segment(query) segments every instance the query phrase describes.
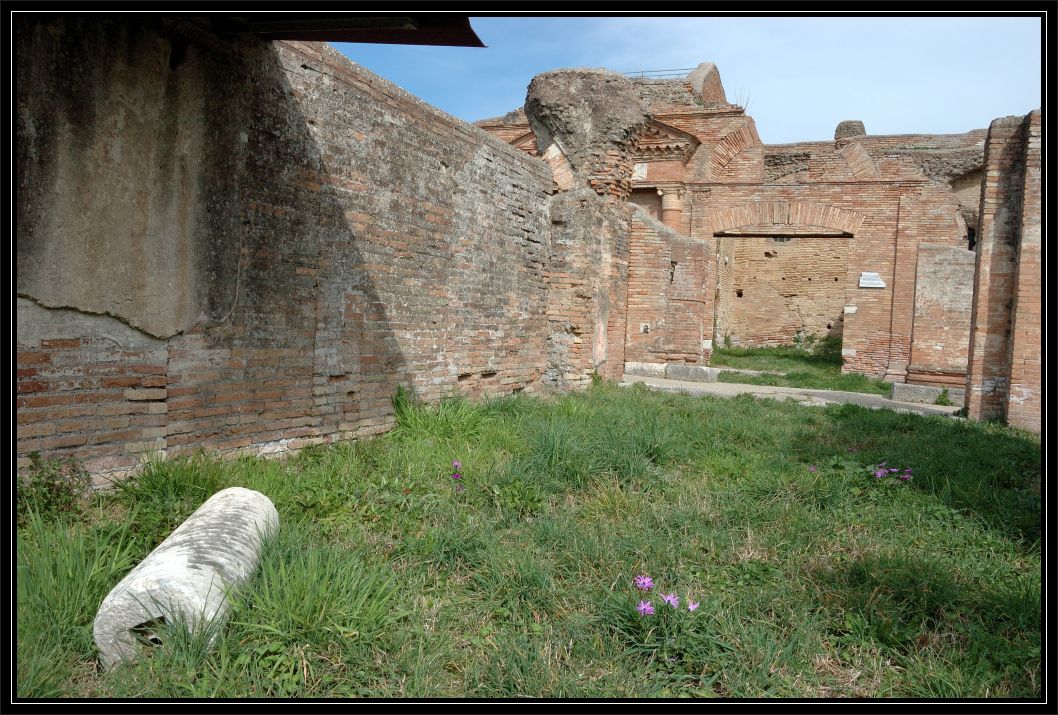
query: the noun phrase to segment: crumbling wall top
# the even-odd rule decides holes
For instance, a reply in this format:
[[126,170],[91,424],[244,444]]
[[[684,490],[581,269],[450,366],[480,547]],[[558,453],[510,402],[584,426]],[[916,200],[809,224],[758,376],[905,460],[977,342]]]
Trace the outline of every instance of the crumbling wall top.
[[834,135],[834,139],[836,140],[859,136],[865,136],[866,134],[864,123],[859,120],[844,120],[837,125]]
[[688,80],[696,93],[706,102],[728,103],[716,64],[709,62],[699,64],[688,76]]
[[536,136],[541,155],[560,153],[568,164],[573,186],[591,186],[597,193],[625,199],[631,192],[632,155],[634,139],[650,120],[650,115],[640,99],[633,83],[623,75],[607,70],[585,69],[563,69],[537,75],[530,83],[525,106],[525,112]]

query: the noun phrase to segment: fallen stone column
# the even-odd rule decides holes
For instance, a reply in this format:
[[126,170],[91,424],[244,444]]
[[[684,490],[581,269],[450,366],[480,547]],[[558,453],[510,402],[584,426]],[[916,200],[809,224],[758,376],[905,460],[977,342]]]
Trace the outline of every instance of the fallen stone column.
[[108,669],[139,656],[137,641],[140,637],[160,645],[159,628],[166,623],[180,622],[196,630],[224,619],[230,607],[226,594],[227,589],[245,583],[255,571],[260,557],[262,541],[278,529],[278,513],[267,496],[252,490],[233,486],[218,492],[207,500],[118,584],[103,601],[94,623],[94,636],[103,666]]

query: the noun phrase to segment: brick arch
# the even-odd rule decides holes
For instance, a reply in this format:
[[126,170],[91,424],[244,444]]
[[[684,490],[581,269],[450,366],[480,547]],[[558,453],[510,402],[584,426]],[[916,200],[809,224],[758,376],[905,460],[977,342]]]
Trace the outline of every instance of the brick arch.
[[761,142],[754,125],[751,121],[739,125],[725,135],[712,151],[709,163],[709,173],[715,179],[720,176],[732,160],[746,149],[752,146],[761,146]]
[[795,201],[763,201],[751,202],[712,212],[708,216],[705,234],[710,236],[725,231],[730,231],[749,226],[763,226],[761,225],[800,227],[815,227],[852,234],[856,234],[866,217],[862,214],[822,203],[797,200]]

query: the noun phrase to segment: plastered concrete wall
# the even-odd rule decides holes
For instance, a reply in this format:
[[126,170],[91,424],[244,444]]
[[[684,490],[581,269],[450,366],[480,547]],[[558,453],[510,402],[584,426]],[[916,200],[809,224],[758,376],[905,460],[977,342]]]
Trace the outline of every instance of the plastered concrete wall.
[[226,288],[227,272],[210,275],[211,251],[235,249],[218,246],[216,236],[235,238],[235,224],[222,224],[219,218],[232,203],[246,149],[238,126],[230,121],[225,72],[211,69],[210,53],[192,42],[170,41],[157,32],[139,32],[135,24],[68,19],[45,22],[19,21],[17,34],[17,107],[18,223],[17,282],[19,295],[48,307],[74,307],[83,312],[109,315],[157,337],[167,338],[193,325]]
[[[20,191],[18,250],[20,285],[18,340],[18,454],[74,455],[98,473],[127,471],[147,452],[181,453],[202,447],[219,452],[281,453],[308,444],[383,431],[391,425],[393,391],[401,382],[431,401],[455,390],[470,395],[503,394],[535,385],[548,365],[547,267],[551,251],[548,196],[553,180],[545,163],[427,105],[320,44],[223,40],[191,22],[82,19],[20,20],[18,161],[20,171],[37,191]],[[80,255],[96,261],[86,269],[99,284],[74,295],[59,294],[62,282],[82,283]],[[150,219],[138,233],[121,221],[126,208]],[[55,194],[63,187],[88,197],[73,210]],[[68,232],[57,218],[83,212]],[[171,206],[186,206],[187,221],[172,219]],[[67,89],[78,93],[78,103],[54,95]],[[144,258],[154,247],[167,251],[164,258]]]

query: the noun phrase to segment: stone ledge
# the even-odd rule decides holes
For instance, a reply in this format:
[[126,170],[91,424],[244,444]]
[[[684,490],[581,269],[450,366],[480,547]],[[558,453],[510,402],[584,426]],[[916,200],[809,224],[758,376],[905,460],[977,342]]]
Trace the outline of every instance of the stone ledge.
[[949,398],[953,405],[965,404],[965,388],[944,388],[905,383],[892,383],[891,387],[890,398],[895,401],[928,404],[935,404],[943,389],[947,389]]
[[662,363],[626,362],[624,369],[625,374],[649,377],[698,382],[717,382],[721,369],[717,368],[677,363]]
[[665,377],[669,379],[700,382],[717,382],[720,370],[716,368],[683,364],[667,364],[665,367]]

